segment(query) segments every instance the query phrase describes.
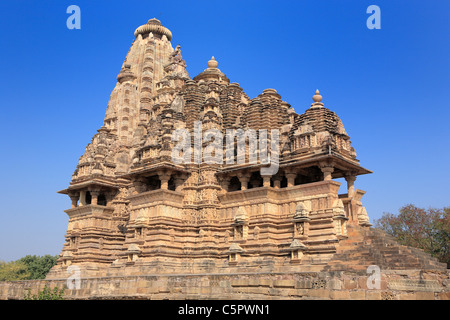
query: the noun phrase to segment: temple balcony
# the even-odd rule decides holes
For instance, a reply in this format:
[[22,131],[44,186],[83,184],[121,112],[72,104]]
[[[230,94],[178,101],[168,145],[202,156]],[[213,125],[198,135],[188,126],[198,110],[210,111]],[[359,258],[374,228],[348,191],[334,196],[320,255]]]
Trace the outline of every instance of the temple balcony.
[[130,222],[133,223],[137,220],[146,221],[152,218],[168,217],[182,219],[182,212],[184,195],[182,192],[165,189],[158,189],[144,192],[129,196],[131,209]]
[[331,180],[310,183],[283,188],[264,187],[260,187],[243,190],[231,191],[218,196],[222,209],[223,218],[228,219],[233,219],[234,212],[239,208],[243,208],[249,216],[253,216],[276,213],[280,215],[290,215],[294,213],[298,202],[307,202],[310,209],[310,211],[319,213],[332,207],[334,200],[338,198],[338,191],[341,183]]
[[82,205],[63,211],[67,213],[70,219],[77,217],[89,216],[102,217],[109,217],[113,214],[114,208],[101,205],[98,205],[91,204],[87,205]]

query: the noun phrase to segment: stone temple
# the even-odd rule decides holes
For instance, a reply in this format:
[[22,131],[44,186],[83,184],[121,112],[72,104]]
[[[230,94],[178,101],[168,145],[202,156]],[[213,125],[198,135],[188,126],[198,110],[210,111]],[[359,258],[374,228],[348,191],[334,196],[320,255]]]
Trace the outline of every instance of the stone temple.
[[[212,57],[205,70],[192,78],[188,74],[179,46],[174,49],[171,43],[172,33],[155,18],[135,30],[135,38],[117,77],[117,83],[111,94],[103,123],[80,158],[68,187],[58,193],[69,195],[72,208],[65,210],[69,218],[65,242],[58,262],[46,279],[66,279],[68,266],[75,265],[80,268],[82,277],[104,277],[158,275],[163,278],[172,275],[264,275],[254,287],[260,288],[271,275],[328,274],[339,271],[365,273],[369,265],[375,265],[384,270],[435,270],[446,273],[446,266],[420,250],[402,246],[381,232],[370,228],[369,218],[362,201],[365,191],[355,188],[356,177],[372,172],[361,166],[344,126],[337,114],[326,107],[318,90],[313,94],[311,106],[295,106],[304,113],[299,114],[273,89],[265,89],[257,97],[249,98],[238,83],[232,82],[218,67],[218,62]],[[214,128],[226,135],[227,130],[256,131],[267,130],[270,142],[275,129],[278,133],[277,148],[278,170],[270,175],[262,169],[270,166],[266,161],[249,161],[251,154],[234,152],[231,156],[232,162],[214,163],[194,160],[185,162],[173,161],[172,152],[176,144],[173,135],[176,129],[187,129],[194,138],[196,128],[204,132]],[[347,193],[339,194],[340,184],[338,178],[345,178]],[[315,281],[313,288],[329,288],[326,282]],[[247,152],[252,139],[246,139],[244,148]],[[175,293],[167,289],[161,292],[173,297]],[[200,149],[205,150],[209,144],[203,140]],[[231,158],[224,145],[223,157]],[[221,293],[217,297],[235,297]],[[193,140],[188,145],[194,150]]]

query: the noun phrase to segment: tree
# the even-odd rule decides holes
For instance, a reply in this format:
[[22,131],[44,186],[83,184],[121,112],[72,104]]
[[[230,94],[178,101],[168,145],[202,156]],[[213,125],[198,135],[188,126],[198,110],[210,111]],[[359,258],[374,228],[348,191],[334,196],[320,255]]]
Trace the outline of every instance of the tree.
[[27,265],[25,263],[17,261],[6,262],[0,261],[0,281],[4,281],[23,280],[28,279],[30,275]]
[[439,209],[430,208],[428,209],[418,208],[412,204],[408,204],[401,208],[398,215],[394,215],[390,213],[384,213],[380,219],[374,221],[374,227],[381,229],[391,236],[395,237],[398,242],[404,245],[420,248],[435,257],[440,261],[450,265],[450,207]]
[[52,267],[56,264],[58,256],[45,255],[45,256],[28,255],[18,260],[18,261],[24,263],[27,267],[31,276],[27,279],[44,279],[47,274]]
[[0,281],[28,280],[39,279],[44,279],[51,268],[56,264],[58,256],[54,256],[48,255],[42,256],[28,255],[18,260],[9,262],[4,262],[0,261]]

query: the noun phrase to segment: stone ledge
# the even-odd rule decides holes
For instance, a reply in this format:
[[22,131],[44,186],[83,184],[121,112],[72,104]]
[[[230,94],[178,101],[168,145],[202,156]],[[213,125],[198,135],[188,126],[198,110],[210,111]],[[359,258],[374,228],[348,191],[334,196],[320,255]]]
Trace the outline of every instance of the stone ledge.
[[388,288],[392,290],[403,291],[418,291],[433,292],[437,292],[442,291],[442,288],[437,280],[432,280],[400,279],[392,279],[388,281]]
[[[384,282],[378,290],[368,288],[364,285],[368,277],[350,273],[323,272],[287,273],[252,273],[218,274],[191,274],[118,276],[114,277],[81,278],[81,288],[77,290],[65,289],[64,294],[66,299],[73,300],[106,299],[110,300],[119,299],[189,299],[193,297],[200,299],[303,299],[374,300],[390,299],[401,300],[412,300],[419,299],[450,300],[450,289],[446,284],[449,277],[448,273],[438,272],[422,275],[439,278],[430,280],[397,278],[402,276],[397,273],[381,273]],[[66,288],[66,279],[52,280],[33,280],[10,282],[0,282],[0,299],[22,299],[29,288],[34,295],[45,286],[62,288]],[[412,277],[421,274],[417,269],[406,272]]]

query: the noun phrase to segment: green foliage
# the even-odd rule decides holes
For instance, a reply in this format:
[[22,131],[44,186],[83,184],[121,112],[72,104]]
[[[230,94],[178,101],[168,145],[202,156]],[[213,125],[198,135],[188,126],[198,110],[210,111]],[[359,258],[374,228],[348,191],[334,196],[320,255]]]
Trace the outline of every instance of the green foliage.
[[30,275],[29,279],[44,279],[46,275],[49,271],[57,262],[58,256],[45,255],[45,256],[28,255],[18,260],[18,261],[23,262],[28,268]]
[[374,221],[374,227],[381,229],[390,235],[396,238],[399,243],[410,246],[420,248],[432,255],[442,262],[446,263],[450,267],[450,207],[446,207],[442,209],[427,209],[419,208],[411,204],[401,207],[397,216],[390,213],[384,213],[380,219]]
[[57,289],[59,288],[55,287],[52,289],[48,288],[46,284],[43,289],[39,291],[37,295],[33,295],[32,296],[30,288],[24,297],[24,300],[64,300],[63,295],[64,289]]
[[48,255],[42,256],[28,255],[18,260],[9,262],[4,262],[0,261],[0,281],[30,280],[39,279],[44,279],[49,271],[56,263],[58,256],[54,256]]
[[7,262],[0,261],[0,281],[5,281],[22,280],[29,279],[30,275],[27,265],[24,263],[19,261],[15,261]]

